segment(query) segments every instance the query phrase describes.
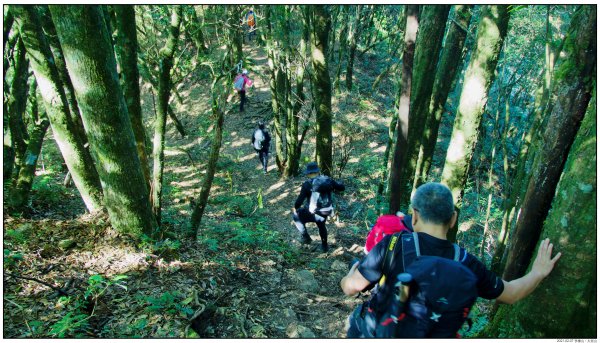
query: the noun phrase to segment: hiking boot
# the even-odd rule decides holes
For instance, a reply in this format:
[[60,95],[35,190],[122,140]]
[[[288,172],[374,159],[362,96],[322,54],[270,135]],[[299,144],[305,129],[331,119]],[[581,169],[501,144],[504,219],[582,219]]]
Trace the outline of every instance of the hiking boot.
[[321,247],[321,251],[324,253],[328,252],[329,248],[327,243],[322,243]]
[[310,244],[312,241],[311,237],[307,234],[303,235],[301,235],[301,240],[300,240],[302,244]]

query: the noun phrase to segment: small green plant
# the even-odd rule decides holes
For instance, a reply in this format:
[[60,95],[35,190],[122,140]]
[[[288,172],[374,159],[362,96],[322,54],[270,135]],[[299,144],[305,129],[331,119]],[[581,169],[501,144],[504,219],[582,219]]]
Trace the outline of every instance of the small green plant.
[[83,331],[88,328],[89,324],[89,316],[85,314],[80,312],[71,311],[66,313],[64,317],[56,323],[51,326],[50,334],[54,337],[63,338],[73,336],[78,338],[83,337]]
[[153,313],[165,313],[169,314],[174,315],[178,314],[187,318],[195,312],[190,307],[186,306],[191,301],[187,301],[187,299],[179,300],[182,296],[177,292],[165,292],[159,297],[151,297],[153,296],[144,297],[144,300],[150,305],[146,307],[146,311]]
[[4,249],[4,254],[3,254],[5,266],[13,266],[23,259],[23,257],[22,253],[16,251],[12,251],[9,249]]

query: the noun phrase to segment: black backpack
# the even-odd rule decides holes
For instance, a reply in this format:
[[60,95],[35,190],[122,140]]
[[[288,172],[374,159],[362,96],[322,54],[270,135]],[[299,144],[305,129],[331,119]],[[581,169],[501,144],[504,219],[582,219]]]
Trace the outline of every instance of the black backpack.
[[[332,196],[332,192],[334,188],[333,180],[329,177],[324,175],[320,175],[312,179],[311,184],[311,196],[309,205],[309,209],[312,212],[323,209],[331,208],[333,204]],[[331,210],[324,211],[329,213],[323,213],[329,215]]]
[[385,309],[377,318],[377,324],[375,330],[375,337],[398,338],[453,338],[458,337],[458,332],[466,321],[470,322],[468,315],[478,295],[477,286],[477,279],[473,272],[459,261],[460,255],[460,248],[454,243],[455,253],[453,260],[436,256],[421,256],[420,251],[418,233],[394,234],[386,251],[384,266],[384,275],[393,266],[397,244],[402,245],[402,260],[404,272],[398,275],[397,279],[393,285],[392,297]]

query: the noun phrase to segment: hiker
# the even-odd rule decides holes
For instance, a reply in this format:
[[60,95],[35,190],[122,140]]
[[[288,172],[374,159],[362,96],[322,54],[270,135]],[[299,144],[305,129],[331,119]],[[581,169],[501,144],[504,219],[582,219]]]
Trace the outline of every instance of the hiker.
[[244,105],[246,101],[246,86],[251,87],[253,86],[253,82],[249,79],[248,74],[248,69],[243,69],[242,73],[237,75],[234,81],[234,87],[240,96],[240,112],[244,112]]
[[263,121],[258,121],[258,128],[254,130],[251,140],[253,148],[257,153],[258,157],[263,169],[263,173],[267,174],[268,156],[270,145],[271,137],[267,130]]
[[251,41],[253,36],[257,35],[256,34],[255,29],[256,31],[256,24],[255,15],[252,9],[250,9],[247,13],[245,17],[247,28],[248,26],[248,41]]
[[[386,236],[365,258],[354,264],[347,275],[341,280],[340,285],[345,295],[354,295],[379,282],[379,288],[373,292],[371,298],[356,309],[349,317],[348,338],[371,337],[384,337],[385,325],[395,322],[396,328],[386,334],[395,337],[458,337],[458,331],[468,316],[469,310],[476,298],[495,299],[502,303],[513,304],[531,293],[544,278],[551,272],[561,253],[552,258],[552,246],[547,239],[543,240],[530,272],[518,279],[510,281],[503,280],[485,267],[483,263],[463,249],[449,242],[446,237],[449,228],[455,224],[457,217],[450,189],[439,183],[427,183],[417,189],[411,200],[413,210],[412,223],[415,233],[405,233]],[[443,322],[448,325],[447,318],[457,319],[449,315],[445,317],[431,310],[432,302],[428,303],[418,297],[424,294],[419,288],[411,288],[411,278],[434,278],[433,273],[424,276],[410,266],[424,263],[433,260],[451,263],[461,271],[441,280],[430,279],[430,289],[448,288],[457,296],[468,296],[473,298],[462,310],[464,311],[450,331],[442,332],[419,330],[425,327],[442,330],[436,323]],[[468,280],[469,274],[473,279],[470,294],[465,294],[461,284],[455,284],[456,280]],[[383,317],[393,307],[399,311],[395,317]],[[414,305],[421,301],[420,316]],[[411,291],[415,292],[418,296],[409,297]],[[398,310],[403,307],[410,309],[404,311]],[[437,269],[443,275],[444,269]],[[437,301],[448,300],[440,297]],[[447,298],[457,298],[450,294]],[[431,318],[422,314],[431,314]],[[417,283],[421,288],[423,283]]]
[[[328,216],[333,213],[332,190],[344,191],[345,187],[342,182],[337,182],[327,176],[321,176],[319,167],[316,162],[309,162],[306,167],[306,174],[309,179],[302,184],[301,190],[292,210],[293,214],[292,216],[294,223],[300,232],[302,244],[310,244],[312,240],[306,229],[306,223],[315,222],[318,228],[321,241],[321,251],[326,253],[329,249],[327,241],[327,231],[325,223]],[[304,203],[308,199],[308,207],[301,207]]]

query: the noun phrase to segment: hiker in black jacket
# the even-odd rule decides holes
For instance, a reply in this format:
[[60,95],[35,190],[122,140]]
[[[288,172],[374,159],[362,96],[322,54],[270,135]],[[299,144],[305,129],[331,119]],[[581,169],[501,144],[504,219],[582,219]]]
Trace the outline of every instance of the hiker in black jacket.
[[[327,252],[329,248],[327,241],[327,231],[325,223],[328,216],[332,214],[333,210],[331,193],[333,190],[344,191],[345,187],[343,183],[337,182],[330,178],[325,176],[320,176],[320,171],[316,162],[307,163],[306,174],[309,179],[302,184],[301,190],[292,210],[294,223],[300,232],[302,244],[310,244],[312,240],[306,229],[305,224],[311,222],[316,223],[322,243],[321,248],[322,252]],[[309,200],[307,206],[303,207],[305,200]]]
[[268,156],[271,138],[270,135],[266,129],[264,122],[260,121],[258,124],[258,128],[253,132],[251,139],[252,145],[257,153],[260,162],[263,168],[263,173],[267,174]]
[[[421,255],[437,256],[449,259],[456,258],[473,273],[477,281],[477,296],[486,299],[495,299],[503,303],[512,304],[529,295],[552,270],[562,253],[552,256],[553,245],[546,239],[542,240],[536,257],[529,272],[522,277],[511,281],[505,281],[491,271],[477,258],[461,248],[457,257],[452,243],[447,240],[448,229],[456,223],[457,217],[451,191],[444,185],[432,182],[419,186],[411,200],[413,210],[412,225],[420,243],[418,243]],[[383,284],[367,303],[360,305],[349,317],[348,338],[373,337],[377,326],[378,315],[388,306],[393,296],[393,285],[397,276],[410,266],[403,263],[394,263],[388,267],[388,277],[382,280]],[[379,282],[384,274],[386,254],[391,249],[390,241],[397,236],[387,235],[361,261],[354,264],[348,274],[341,280],[340,285],[346,295],[352,296]],[[403,249],[407,249],[403,243],[412,237],[410,233],[400,237],[397,250],[393,250],[395,254],[395,261],[404,261]]]

